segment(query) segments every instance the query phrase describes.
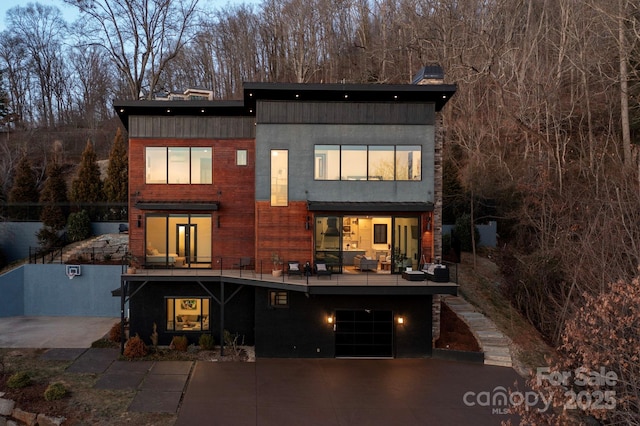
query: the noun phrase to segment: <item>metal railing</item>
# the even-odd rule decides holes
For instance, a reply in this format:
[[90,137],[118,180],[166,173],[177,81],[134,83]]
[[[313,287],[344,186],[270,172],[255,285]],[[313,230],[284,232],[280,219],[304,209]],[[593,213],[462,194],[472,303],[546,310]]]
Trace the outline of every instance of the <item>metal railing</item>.
[[450,270],[450,279],[448,283],[435,282],[426,280],[420,281],[410,281],[404,278],[401,273],[393,273],[389,271],[373,270],[357,271],[347,270],[339,264],[328,265],[344,272],[334,272],[330,275],[322,275],[318,276],[310,263],[311,270],[305,271],[305,262],[294,261],[299,264],[299,270],[293,273],[289,273],[288,266],[290,262],[284,261],[275,268],[271,261],[260,261],[256,263],[253,258],[249,265],[243,264],[242,260],[247,258],[225,257],[212,258],[210,263],[203,261],[199,263],[191,263],[178,267],[174,263],[164,265],[154,264],[152,268],[137,269],[135,275],[147,277],[160,276],[178,276],[209,277],[214,276],[240,278],[254,280],[267,281],[290,285],[372,286],[441,285],[457,284],[457,265],[453,263],[447,265]]

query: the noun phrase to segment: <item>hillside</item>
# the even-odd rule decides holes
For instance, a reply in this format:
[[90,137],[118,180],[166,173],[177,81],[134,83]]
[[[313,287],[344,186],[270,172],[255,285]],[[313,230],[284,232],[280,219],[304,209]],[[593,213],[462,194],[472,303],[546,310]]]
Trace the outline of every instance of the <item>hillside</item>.
[[477,255],[475,268],[472,253],[462,253],[462,261],[458,265],[458,273],[460,288],[459,294],[476,307],[478,311],[490,318],[502,332],[512,340],[512,352],[514,367],[520,375],[527,377],[538,367],[548,365],[544,358],[553,357],[555,353],[554,349],[545,342],[538,331],[517,311],[513,307],[501,292],[500,288],[503,279],[498,266],[493,260],[494,256],[490,250]]

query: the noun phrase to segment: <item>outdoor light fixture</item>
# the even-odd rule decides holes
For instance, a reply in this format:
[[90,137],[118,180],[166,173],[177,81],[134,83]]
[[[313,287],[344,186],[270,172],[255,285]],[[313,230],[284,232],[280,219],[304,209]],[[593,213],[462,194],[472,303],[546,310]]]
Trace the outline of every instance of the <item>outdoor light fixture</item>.
[[334,320],[332,316],[330,315],[328,316],[327,317],[327,322],[328,324],[332,324]]
[[220,228],[220,217],[219,214],[216,218],[216,228]]
[[397,323],[400,325],[404,325],[404,318],[402,316],[398,316],[397,319]]
[[305,230],[309,230],[310,228],[310,216],[307,216],[306,219],[305,226]]
[[140,228],[142,223],[142,217],[143,216],[139,215],[137,217],[137,227]]
[[428,216],[427,218],[426,229],[427,231],[431,231],[431,216]]

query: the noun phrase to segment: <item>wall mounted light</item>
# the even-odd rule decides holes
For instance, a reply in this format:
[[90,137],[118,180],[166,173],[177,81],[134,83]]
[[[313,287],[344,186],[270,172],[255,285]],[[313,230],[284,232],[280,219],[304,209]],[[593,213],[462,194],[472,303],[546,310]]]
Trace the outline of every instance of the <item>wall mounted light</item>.
[[404,325],[404,317],[400,316],[399,315],[396,319],[397,323],[400,325]]
[[220,216],[218,216],[220,215],[216,216],[216,228],[220,228]]
[[305,226],[305,230],[309,230],[310,228],[310,216],[307,216],[306,219]]
[[427,231],[431,231],[431,216],[427,216],[426,223],[426,229]]
[[142,217],[143,216],[139,215],[137,217],[137,227],[140,228],[142,224]]
[[333,324],[334,320],[333,316],[329,315],[328,317],[327,315],[327,323],[329,324]]

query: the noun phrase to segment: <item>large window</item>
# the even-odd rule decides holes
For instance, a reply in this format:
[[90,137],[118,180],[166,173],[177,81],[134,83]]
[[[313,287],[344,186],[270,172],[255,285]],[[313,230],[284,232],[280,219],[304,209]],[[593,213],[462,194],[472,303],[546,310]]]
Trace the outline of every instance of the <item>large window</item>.
[[187,297],[185,298],[166,298],[167,319],[166,326],[168,331],[205,331],[210,329],[210,298],[197,298]]
[[212,148],[182,147],[146,147],[146,184],[212,184]]
[[417,181],[421,180],[421,146],[417,145],[316,145],[314,151],[314,180],[358,180],[381,181],[386,180]]
[[271,206],[288,206],[288,150],[271,150]]

